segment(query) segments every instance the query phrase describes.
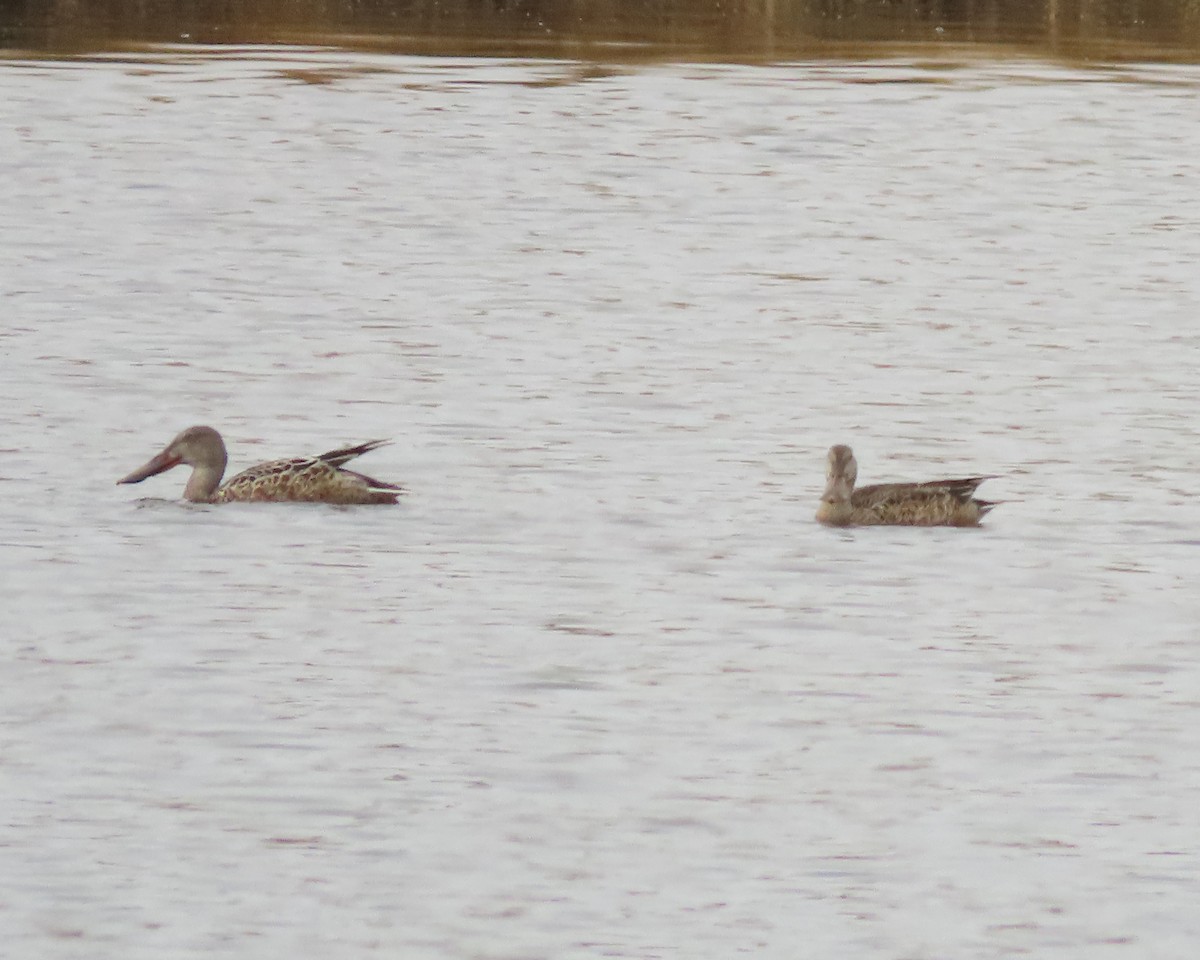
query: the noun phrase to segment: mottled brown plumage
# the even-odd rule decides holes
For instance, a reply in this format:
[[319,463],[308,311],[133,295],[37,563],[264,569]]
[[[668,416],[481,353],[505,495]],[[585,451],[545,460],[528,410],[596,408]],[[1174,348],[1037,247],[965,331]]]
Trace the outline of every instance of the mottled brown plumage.
[[379,440],[328,452],[315,457],[304,457],[260,463],[238,474],[223,485],[221,481],[227,462],[225,446],[218,432],[208,426],[194,426],[180,433],[163,451],[140,468],[117,482],[137,483],[182,463],[192,465],[193,471],[184,490],[185,499],[201,503],[255,502],[316,502],[338,504],[395,504],[403,488],[342,468],[345,463],[386,443]]
[[988,476],[914,483],[892,483],[871,485],[855,489],[857,466],[851,447],[836,444],[828,452],[827,483],[816,516],[817,521],[836,526],[865,525],[975,526],[996,503],[975,499],[975,490]]

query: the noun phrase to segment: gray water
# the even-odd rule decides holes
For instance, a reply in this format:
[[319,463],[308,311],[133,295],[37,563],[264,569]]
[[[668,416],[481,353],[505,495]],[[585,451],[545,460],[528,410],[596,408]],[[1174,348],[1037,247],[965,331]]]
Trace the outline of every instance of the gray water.
[[[0,402],[6,411],[0,478],[5,679],[0,706],[0,934],[14,957],[119,957],[797,958],[1190,957],[1199,937],[1200,703],[1197,364],[1200,359],[1200,69],[974,61],[641,66],[379,56],[295,48],[237,48],[0,64]],[[360,468],[409,489],[399,508],[180,504],[181,470],[130,488],[113,484],[187,425],[205,421],[224,433],[232,467],[391,436]],[[982,529],[825,529],[813,522],[826,448],[852,443],[864,482],[994,473],[981,493],[1002,501]]]

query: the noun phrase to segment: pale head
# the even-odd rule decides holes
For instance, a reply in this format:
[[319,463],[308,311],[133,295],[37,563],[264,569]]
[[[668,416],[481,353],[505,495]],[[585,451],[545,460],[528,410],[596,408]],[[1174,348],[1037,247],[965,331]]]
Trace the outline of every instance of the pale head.
[[177,457],[180,462],[193,466],[219,467],[223,472],[227,462],[226,450],[221,436],[215,429],[208,426],[199,425],[187,428],[173,439],[164,451]]
[[827,484],[832,485],[836,482],[847,487],[851,491],[856,483],[857,475],[857,464],[851,448],[845,445],[836,445],[830,448],[827,457]]
[[193,426],[181,432],[157,455],[141,467],[117,482],[121,484],[139,482],[184,463],[193,467],[193,472],[185,488],[184,495],[186,499],[201,502],[209,500],[218,487],[227,463],[227,456],[224,444],[218,432],[209,426]]
[[827,484],[821,498],[816,517],[820,522],[835,525],[842,525],[850,522],[852,509],[851,498],[857,476],[857,465],[851,448],[845,445],[836,445],[830,448],[827,458]]

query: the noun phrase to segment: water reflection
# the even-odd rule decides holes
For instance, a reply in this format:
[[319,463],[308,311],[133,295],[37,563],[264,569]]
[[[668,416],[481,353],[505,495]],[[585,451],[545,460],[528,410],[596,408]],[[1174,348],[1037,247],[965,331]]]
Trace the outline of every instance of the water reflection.
[[147,4],[138,0],[32,0],[22,5],[0,5],[0,49],[108,49],[126,43],[185,42],[217,43],[320,42],[341,46],[385,48],[394,52],[445,54],[544,55],[598,59],[653,56],[754,59],[836,54],[862,55],[854,47],[866,43],[959,43],[1004,44],[1042,53],[1112,59],[1193,59],[1200,48],[1200,10],[1193,4],[1147,4],[1126,0],[1025,0],[1018,1],[910,0],[871,4],[855,0],[600,0],[350,0],[336,5],[319,0],[270,0],[233,4],[210,0],[185,5]]
[[[183,52],[5,65],[0,160],[0,405],[4,410],[0,568],[6,644],[0,808],[0,922],[11,957],[688,957],[898,957],[1022,956],[1074,960],[1084,943],[1137,943],[1139,957],[1187,957],[1200,936],[1196,824],[1197,645],[1200,233],[1196,67],[1066,68],[1040,63],[665,65],[590,71],[576,61],[393,57],[333,50],[193,47]],[[219,425],[242,465],[380,435],[397,439],[371,466],[412,490],[394,510],[176,505],[113,484],[156,435],[202,419]],[[827,530],[813,522],[827,447],[849,441],[875,480],[993,471],[998,509],[982,530]]]

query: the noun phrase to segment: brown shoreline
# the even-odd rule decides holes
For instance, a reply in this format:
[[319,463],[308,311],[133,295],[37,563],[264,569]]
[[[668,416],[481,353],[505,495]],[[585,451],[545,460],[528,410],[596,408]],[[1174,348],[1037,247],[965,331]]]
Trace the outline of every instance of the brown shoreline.
[[1024,54],[1076,60],[1200,61],[1200,12],[1180,3],[1127,3],[1045,0],[970,2],[904,0],[872,5],[854,0],[747,0],[721,3],[716,0],[450,0],[330,5],[320,0],[265,0],[236,4],[207,0],[186,4],[151,5],[139,0],[27,0],[19,4],[0,3],[0,51],[31,53],[108,52],[164,44],[296,44],[427,55],[512,56],[624,61],[673,59],[751,62],[889,55],[886,50],[897,45],[916,48],[978,46]]

